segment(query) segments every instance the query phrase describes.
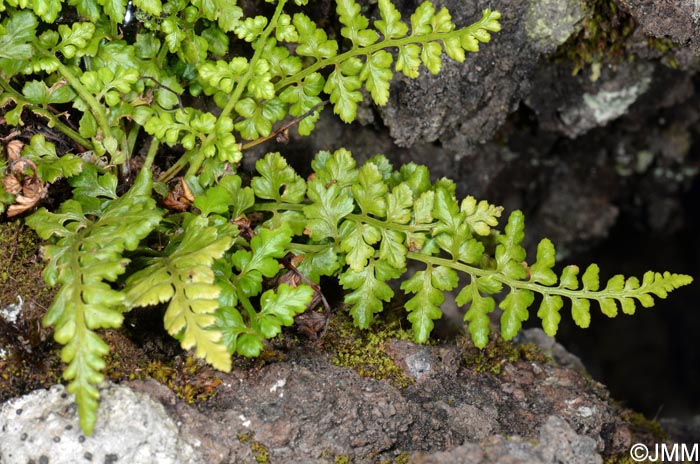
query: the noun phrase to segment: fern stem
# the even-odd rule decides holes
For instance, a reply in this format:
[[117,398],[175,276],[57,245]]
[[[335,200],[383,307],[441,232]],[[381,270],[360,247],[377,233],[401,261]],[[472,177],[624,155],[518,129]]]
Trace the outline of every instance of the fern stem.
[[470,266],[461,262],[420,253],[408,251],[406,258],[429,264],[443,266],[451,268],[469,275],[473,279],[476,277],[489,277],[511,288],[526,289],[544,295],[556,295],[572,299],[588,299],[599,300],[603,298],[623,299],[647,293],[643,288],[633,290],[625,289],[617,291],[605,289],[596,291],[587,290],[583,289],[573,290],[560,287],[551,287],[532,282],[513,279],[495,270],[483,269]]
[[366,47],[353,48],[339,55],[333,57],[320,60],[296,74],[292,76],[282,79],[275,84],[275,89],[276,93],[287,86],[300,81],[307,76],[325,67],[336,65],[343,62],[352,57],[364,55],[368,56],[375,52],[386,48],[395,47],[397,48],[405,45],[417,43],[422,44],[429,42],[448,39],[475,32],[479,29],[483,28],[483,24],[487,22],[489,17],[483,13],[481,19],[474,23],[461,29],[448,32],[441,32],[422,35],[411,35],[398,39],[386,39]]
[[240,302],[245,310],[248,317],[248,322],[250,323],[255,320],[257,313],[252,305],[246,295],[239,291],[236,292],[236,293]]
[[[61,75],[65,78],[72,87],[89,107],[91,112],[97,122],[105,137],[111,137],[112,133],[104,110],[104,106],[100,104],[94,96],[88,91],[84,87],[77,76],[71,71],[69,67],[57,60],[57,69]],[[55,56],[52,54],[48,54],[48,56]]]
[[28,101],[7,82],[0,77],[0,88],[11,96],[17,105],[22,105],[34,113],[45,117],[49,122],[49,126],[53,127],[85,148],[91,150],[94,148],[92,143],[83,137],[76,131],[64,123],[54,114],[45,107],[33,104]]
[[[357,223],[364,223],[375,226],[381,230],[389,229],[407,233],[424,232],[432,230],[434,224],[399,224],[392,222],[385,221],[363,214],[357,214],[353,213],[346,216],[346,218]],[[298,203],[294,204],[290,203],[283,203],[270,202],[266,203],[255,203],[250,210],[255,211],[275,212],[282,211],[302,211],[305,205]]]
[[[267,38],[276,27],[279,18],[282,13],[286,0],[279,0],[279,2],[273,16],[265,29],[256,40],[256,45],[254,54],[249,63],[247,71],[238,81],[227,103],[221,112],[217,120],[217,124],[224,118],[229,116],[234,109],[236,105],[251,79],[255,73],[255,65],[259,59],[263,51]],[[201,166],[204,160],[204,155],[199,150],[190,161],[190,165],[186,175],[195,175]],[[216,133],[210,133],[202,144],[202,146],[212,142],[216,137]]]
[[151,168],[155,158],[157,152],[159,147],[159,141],[156,137],[152,137],[148,152],[143,165],[143,168],[147,169]]

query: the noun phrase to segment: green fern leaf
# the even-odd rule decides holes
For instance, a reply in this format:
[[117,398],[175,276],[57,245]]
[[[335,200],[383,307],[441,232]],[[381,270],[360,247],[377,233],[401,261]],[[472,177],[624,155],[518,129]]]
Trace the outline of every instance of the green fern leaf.
[[[411,190],[407,183],[403,182],[392,189],[392,192],[387,196],[386,205],[386,222],[393,224],[408,224],[411,220],[411,209],[413,205],[413,195]],[[380,229],[382,237],[379,250],[379,258],[386,261],[394,268],[402,270],[406,268],[406,260],[407,248],[405,245],[406,238],[405,234],[387,227]]]
[[[262,348],[262,340],[253,336],[252,330],[246,324],[237,308],[233,306],[226,306],[222,305],[215,311],[216,323],[212,328],[222,334],[221,343],[225,345],[228,352],[232,354],[237,353],[244,356],[251,357],[255,356]],[[244,343],[239,343],[239,337],[243,337]],[[253,341],[253,344],[244,342],[246,339]],[[247,333],[248,337],[244,337]]]
[[379,0],[378,4],[381,18],[383,18],[375,22],[376,27],[383,35],[385,39],[391,39],[405,37],[408,31],[408,26],[401,21],[401,15],[390,0]]
[[491,297],[483,297],[479,290],[478,280],[473,279],[471,283],[463,288],[458,295],[455,301],[461,306],[471,303],[469,308],[464,317],[464,321],[468,324],[468,328],[473,342],[479,348],[484,348],[488,342],[488,338],[490,331],[490,319],[488,315],[495,309],[495,300]]
[[241,40],[248,42],[252,42],[260,36],[267,25],[268,19],[264,16],[256,16],[254,17],[249,17],[237,24],[233,31]]
[[296,42],[300,39],[296,29],[292,23],[292,18],[287,14],[282,14],[279,18],[275,30],[275,38],[280,41],[289,42]]
[[385,281],[397,278],[403,273],[384,261],[370,258],[367,265],[357,272],[349,269],[339,276],[339,281],[345,290],[354,290],[345,295],[345,303],[351,306],[350,313],[356,326],[363,329],[369,328],[373,320],[375,314],[380,313],[384,307],[383,302],[389,302],[395,293]]
[[530,281],[540,283],[549,286],[554,286],[557,282],[557,275],[551,270],[555,263],[555,249],[551,241],[547,239],[544,239],[539,242],[537,250],[537,261],[529,267],[530,275]]
[[561,275],[560,280],[560,288],[572,290],[577,290],[579,286],[578,278],[577,277],[580,270],[578,266],[573,265],[569,265],[564,268]]
[[81,426],[86,434],[92,433],[96,418],[98,391],[96,385],[103,380],[104,357],[109,349],[95,332],[98,328],[119,328],[123,319],[121,305],[125,294],[112,289],[106,282],[113,281],[124,272],[129,260],[122,257],[122,251],[135,249],[139,242],[155,228],[161,217],[150,194],[151,187],[150,172],[142,170],[129,192],[120,198],[102,202],[100,210],[92,209],[88,218],[78,201],[70,200],[64,203],[56,215],[42,208],[25,221],[45,240],[53,239],[54,243],[46,246],[45,255],[49,261],[44,276],[48,284],[62,286],[43,320],[44,325],[55,325],[55,340],[64,345],[60,358],[68,364],[63,377],[69,381],[68,390],[76,395]]
[[362,81],[359,75],[364,65],[361,60],[353,57],[343,62],[340,66],[336,66],[329,76],[324,87],[324,92],[330,95],[330,100],[334,105],[334,113],[338,115],[344,122],[349,123],[354,121],[357,115],[357,103],[363,100],[362,94],[359,90],[362,86]]
[[503,211],[503,207],[498,207],[490,204],[484,200],[478,202],[473,196],[467,196],[462,202],[460,206],[460,211],[465,214],[465,219],[471,230],[477,235],[486,236],[490,234],[491,228],[498,225],[498,219]]
[[599,268],[597,264],[590,264],[587,268],[582,277],[583,289],[589,291],[594,292],[599,290],[600,283],[599,282]]
[[388,189],[387,185],[383,182],[383,178],[376,164],[368,162],[359,169],[358,182],[352,186],[353,195],[360,208],[364,214],[382,217],[386,214],[386,197]]
[[55,50],[62,53],[64,57],[69,59],[82,56],[87,52],[86,48],[89,42],[92,38],[95,32],[96,28],[94,24],[86,22],[77,22],[72,24],[72,27],[64,24],[59,25],[58,30],[61,39]]
[[84,163],[81,159],[71,154],[65,154],[60,157],[56,154],[55,147],[53,143],[46,141],[45,135],[37,134],[31,137],[30,144],[24,146],[22,150],[22,156],[33,161],[37,168],[37,175],[43,180],[51,184],[62,177],[69,178],[77,175],[82,171]]
[[429,42],[424,44],[421,53],[421,61],[430,72],[435,75],[440,73],[442,65],[442,58],[441,60],[442,49],[439,43],[435,42]]
[[342,189],[350,187],[357,182],[358,176],[358,172],[356,168],[356,163],[352,155],[348,150],[341,148],[332,153],[325,151],[320,151],[314,158],[311,164],[315,174],[315,178],[326,185],[336,184]]
[[510,340],[515,337],[522,327],[522,323],[528,319],[529,315],[528,309],[534,300],[534,295],[532,291],[524,289],[516,289],[512,288],[511,291],[500,304],[499,307],[504,310],[500,320],[502,337],[506,340]]
[[590,301],[586,299],[582,298],[575,298],[575,297],[571,299],[572,307],[572,317],[574,321],[579,327],[584,328],[588,328],[590,325],[591,316],[590,315]]
[[411,16],[410,20],[411,24],[412,35],[426,35],[432,32],[431,21],[435,12],[434,7],[431,2],[425,1],[419,6]]
[[375,227],[371,225],[348,220],[343,222],[340,228],[340,235],[341,239],[340,246],[341,250],[346,253],[346,261],[352,271],[359,272],[366,266],[369,259],[374,255],[375,251],[373,247],[382,237],[381,232]]
[[231,93],[236,83],[240,78],[248,69],[248,62],[246,58],[242,57],[235,57],[229,62],[219,60],[214,63],[208,62],[203,64],[198,71],[202,83],[215,88],[226,93]]
[[360,75],[360,79],[365,81],[365,85],[375,103],[380,106],[384,106],[388,102],[390,83],[394,73],[390,70],[393,59],[392,55],[385,51],[381,50],[370,55],[367,59]]
[[194,206],[200,210],[202,215],[207,216],[213,213],[220,214],[228,214],[232,219],[242,217],[249,208],[253,206],[255,199],[254,191],[249,187],[241,187],[241,180],[240,176],[234,175],[229,175],[221,178],[217,185],[206,190],[203,195],[195,197]]
[[297,269],[311,281],[318,283],[321,276],[328,276],[335,275],[338,270],[345,264],[341,263],[342,255],[340,256],[335,252],[332,246],[323,247],[321,251],[312,252],[296,250],[293,243],[289,246],[293,252],[300,254],[304,256],[303,260]]
[[156,17],[160,16],[162,11],[162,4],[160,0],[136,0],[133,2],[134,6],[147,13]]
[[[289,114],[293,116],[300,116],[308,112],[322,102],[321,98],[317,96],[322,92],[325,85],[325,79],[318,73],[312,73],[304,78],[300,85],[291,85],[285,88],[280,95],[279,99],[289,105]],[[315,123],[320,116],[320,111],[316,111],[306,117],[299,123],[298,130],[300,135],[309,135],[315,126]]]
[[287,163],[280,153],[268,153],[263,159],[256,161],[256,169],[260,175],[252,178],[251,185],[256,195],[260,198],[278,201],[278,202],[299,203],[303,201],[306,191],[306,183]]
[[269,278],[275,276],[279,271],[279,264],[278,259],[284,257],[286,253],[286,246],[292,241],[290,227],[282,227],[274,230],[261,228],[258,235],[252,238],[250,242],[251,251],[240,249],[231,256],[231,262],[241,273],[233,280],[238,291],[249,297],[261,294],[263,277]]
[[427,265],[425,271],[418,271],[410,278],[401,284],[401,289],[408,293],[416,293],[413,297],[406,302],[405,307],[409,314],[408,319],[412,324],[414,339],[417,343],[424,343],[428,338],[434,326],[433,321],[443,316],[440,306],[445,300],[444,292],[454,289],[458,284],[458,277],[455,271],[447,267]]
[[393,188],[391,192],[387,195],[386,204],[386,220],[391,223],[396,224],[406,224],[410,222],[411,218],[411,209],[414,203],[412,190],[407,183],[403,182],[402,183]]
[[353,43],[353,47],[366,47],[375,43],[378,39],[378,34],[374,31],[368,28],[369,22],[367,18],[360,14],[361,8],[354,0],[336,0],[337,7],[336,9],[340,21],[344,26],[341,30],[341,35],[349,39]]
[[278,99],[274,99],[262,101],[257,101],[251,98],[244,98],[236,103],[235,108],[239,115],[244,118],[233,126],[240,132],[242,137],[247,140],[254,140],[261,136],[266,136],[270,134],[272,130],[272,124],[284,118],[286,114],[286,105]]
[[397,59],[395,67],[396,71],[400,71],[407,77],[414,79],[419,77],[419,71],[421,63],[420,54],[421,56],[421,47],[415,44],[407,44],[399,47],[398,52]]
[[556,335],[557,329],[561,318],[559,311],[563,305],[563,301],[561,297],[557,295],[545,295],[538,311],[537,315],[542,321],[543,328],[546,334],[552,337]]
[[0,62],[4,71],[8,60],[27,60],[31,59],[34,53],[31,43],[36,37],[36,30],[38,23],[36,16],[29,11],[18,11],[12,15],[8,15],[4,18],[3,25],[3,33],[0,37]]
[[269,290],[263,293],[260,299],[261,310],[258,314],[255,323],[259,327],[259,331],[262,336],[269,339],[274,337],[280,333],[282,326],[291,326],[294,322],[294,316],[305,311],[313,296],[314,290],[307,285],[302,285],[295,287],[290,286],[286,284],[281,284],[274,290]]
[[312,239],[318,241],[328,238],[336,239],[339,237],[338,230],[338,222],[353,211],[354,207],[352,198],[347,192],[343,192],[337,184],[331,184],[328,188],[318,179],[308,182],[308,190],[307,194],[312,203],[304,207],[303,211],[308,221],[307,228]]
[[309,19],[306,15],[298,13],[293,16],[293,23],[299,35],[299,44],[295,52],[300,56],[308,56],[313,57],[317,60],[320,60],[334,57],[337,53],[338,45],[335,40],[329,40],[325,31],[317,28],[314,22]]
[[215,328],[223,334],[222,341],[230,353],[236,353],[248,357],[255,357],[259,355],[263,347],[263,340],[271,338],[279,334],[283,326],[291,326],[294,322],[294,316],[305,311],[313,296],[313,290],[307,285],[292,287],[286,284],[282,284],[275,290],[269,290],[263,293],[260,299],[261,312],[251,314],[249,325],[245,322],[239,311],[234,307],[221,307],[216,312],[217,322]]
[[220,288],[214,284],[215,277],[212,266],[214,260],[221,257],[230,247],[236,234],[235,228],[227,223],[217,226],[210,226],[206,218],[199,216],[190,219],[185,228],[179,241],[170,248],[167,256],[153,259],[150,265],[132,275],[127,279],[125,291],[126,295],[125,303],[127,307],[147,306],[170,301],[164,317],[165,329],[173,336],[179,339],[183,349],[197,348],[195,354],[205,360],[219,370],[230,371],[231,361],[225,347],[221,342],[222,334],[212,328],[216,320],[213,314],[219,305],[218,300]]
[[484,249],[483,244],[472,238],[466,221],[464,212],[460,211],[454,196],[450,191],[451,187],[441,185],[436,188],[434,206],[432,214],[438,221],[433,230],[433,235],[439,247],[449,253],[454,260],[460,260],[466,263],[475,263],[481,260]]
[[524,262],[526,254],[525,250],[520,245],[524,237],[524,217],[522,212],[515,210],[509,217],[508,223],[505,229],[505,234],[498,236],[499,245],[497,246],[495,256],[497,264],[498,270],[509,277],[520,280],[526,277],[526,270],[522,263]]

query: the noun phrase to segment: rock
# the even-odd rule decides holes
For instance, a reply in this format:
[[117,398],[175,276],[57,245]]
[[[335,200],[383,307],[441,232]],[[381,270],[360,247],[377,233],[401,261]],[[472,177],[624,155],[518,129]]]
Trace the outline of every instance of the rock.
[[577,371],[547,361],[492,359],[503,366],[500,376],[468,368],[462,358],[473,355],[462,342],[435,346],[422,346],[402,341],[389,341],[387,352],[415,383],[402,387],[358,375],[354,371],[331,364],[323,352],[298,348],[286,353],[286,359],[254,370],[235,370],[230,374],[222,374],[217,393],[209,402],[193,406],[186,404],[165,387],[153,381],[138,381],[103,388],[98,420],[93,437],[84,437],[78,427],[74,404],[61,385],[4,403],[0,415],[0,462],[23,463],[46,456],[52,463],[75,462],[73,457],[90,455],[95,462],[113,461],[135,463],[231,463],[236,462],[331,463],[344,458],[356,463],[370,463],[414,455],[417,462],[555,462],[600,463],[600,454],[613,455],[627,451],[632,436],[604,388]]
[[[457,26],[467,25],[479,18],[482,10],[488,7],[502,12],[502,31],[494,35],[490,44],[481,47],[479,53],[469,54],[465,63],[457,63],[444,56],[442,72],[435,77],[422,68],[420,78],[413,80],[396,73],[389,102],[378,110],[384,123],[399,146],[408,147],[419,141],[448,140],[457,137],[450,144],[458,154],[468,152],[468,146],[488,141],[505,121],[508,113],[516,109],[520,100],[529,93],[531,77],[538,72],[545,53],[550,52],[577,30],[577,25],[585,16],[584,2],[580,0],[562,2],[543,0],[525,2],[510,0],[465,2],[454,0],[442,2],[453,15],[453,21]],[[412,2],[396,2],[406,18],[414,6]]]
[[159,463],[166,464],[215,462],[203,460],[200,452],[195,450],[200,444],[178,434],[178,425],[168,415],[162,405],[155,402],[146,395],[137,393],[125,386],[111,385],[101,390],[101,398],[97,424],[93,435],[86,437],[80,429],[76,415],[76,408],[72,395],[67,394],[63,386],[57,385],[48,390],[39,390],[19,398],[6,402],[0,410],[0,463],[30,463],[73,464],[78,461],[108,463],[122,462],[133,463]]
[[577,434],[564,420],[557,416],[550,416],[540,428],[538,442],[524,441],[516,437],[504,437],[500,435],[492,436],[478,444],[470,443],[459,446],[449,451],[435,453],[431,455],[419,455],[411,460],[411,464],[460,464],[464,463],[477,464],[505,463],[512,464],[555,464],[559,463],[576,464],[600,464],[604,461],[596,451],[596,446],[594,440]]
[[549,356],[559,365],[577,370],[581,372],[586,372],[585,366],[578,357],[566,350],[566,348],[557,342],[555,338],[548,336],[541,328],[533,328],[521,331],[517,337],[518,343],[533,343],[539,347],[545,355]]
[[696,55],[700,54],[700,2],[693,0],[677,2],[661,2],[653,0],[619,0],[620,5],[634,18],[636,22],[647,35],[660,38],[670,37],[675,43],[688,48]]
[[579,30],[582,22],[586,16],[586,6],[583,2],[576,0],[561,1],[557,0],[530,0],[525,25],[528,37],[539,51],[547,54],[553,52]]
[[533,90],[526,98],[526,102],[537,114],[543,128],[560,132],[572,138],[578,137],[594,128],[603,126],[627,113],[630,106],[649,89],[655,67],[647,62],[622,63],[614,68],[606,68],[596,80],[592,81],[585,75],[570,76],[560,66],[548,66],[537,76]]

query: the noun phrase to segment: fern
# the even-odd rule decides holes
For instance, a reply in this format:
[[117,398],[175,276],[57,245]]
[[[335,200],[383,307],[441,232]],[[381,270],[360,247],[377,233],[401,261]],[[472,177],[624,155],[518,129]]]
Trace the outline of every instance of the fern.
[[[257,175],[247,181],[234,170],[246,150],[276,136],[283,139],[291,126],[308,136],[327,102],[345,123],[354,121],[365,94],[377,105],[386,105],[395,72],[417,78],[423,66],[433,75],[441,71],[443,54],[461,63],[500,30],[500,13],[486,9],[474,24],[457,28],[448,11],[424,1],[405,21],[390,0],[378,0],[378,19],[371,23],[354,0],[336,0],[340,37],[332,37],[297,7],[293,15],[286,12],[287,0],[277,0],[272,15],[247,17],[234,0],[133,1],[138,25],[134,38],[120,32],[128,1],[97,2],[0,0],[0,102],[7,125],[21,127],[30,112],[82,148],[81,155],[57,154],[54,145],[38,134],[22,150],[0,187],[0,211],[17,212],[33,208],[53,182],[66,177],[74,191],[55,213],[41,208],[26,220],[47,242],[45,281],[59,290],[43,321],[55,327],[55,338],[61,345],[69,391],[75,394],[82,428],[88,434],[93,431],[107,348],[97,330],[121,327],[124,313],[138,306],[165,305],[164,325],[168,333],[219,370],[231,370],[231,355],[258,356],[265,343],[315,303],[321,276],[335,277],[346,291],[345,302],[356,326],[367,329],[396,294],[389,281],[400,279],[415,340],[425,343],[442,311],[445,292],[459,288],[457,302],[467,308],[464,319],[475,345],[485,347],[490,333],[490,313],[500,304],[502,337],[512,339],[527,319],[536,295],[542,295],[538,315],[547,334],[556,333],[562,309],[569,303],[575,323],[588,327],[592,301],[608,316],[634,313],[637,302],[646,307],[693,279],[685,275],[647,272],[641,280],[614,276],[601,290],[597,265],[589,266],[578,281],[579,269],[571,265],[555,273],[554,247],[546,238],[539,245],[535,262],[529,265],[522,245],[525,218],[515,210],[501,232],[498,225],[503,208],[469,197],[457,202],[454,182],[444,179],[431,183],[428,168],[410,163],[395,170],[382,155],[358,167],[349,150],[320,151],[311,163],[313,174],[304,180],[276,152],[256,162]],[[143,140],[148,150],[134,183],[122,197],[116,193],[120,179],[126,185]],[[276,283],[291,256],[301,284]],[[162,146],[175,146],[182,155],[173,162]],[[30,199],[13,173],[35,187]],[[162,197],[170,212],[157,207],[152,188]],[[156,182],[151,179],[155,164],[166,165]],[[206,101],[196,108],[185,105],[190,96]],[[418,262],[419,270],[407,277],[409,261]],[[79,18],[71,24],[57,18]]]
[[231,371],[231,360],[223,345],[219,343],[223,335],[210,327],[216,322],[213,313],[217,309],[220,288],[214,284],[215,273],[211,268],[214,260],[221,257],[230,247],[236,234],[235,228],[228,224],[210,226],[204,217],[191,218],[179,238],[173,242],[165,257],[154,258],[146,267],[130,276],[126,283],[124,305],[129,308],[152,305],[170,301],[164,317],[165,327],[169,334],[179,339],[184,350],[196,347],[196,355],[202,357],[215,367],[223,371]]
[[[426,266],[401,283],[401,289],[409,295],[406,307],[416,342],[426,342],[436,320],[443,316],[440,306],[444,301],[444,292],[458,288],[460,273],[468,279],[457,295],[457,304],[468,307],[464,319],[475,345],[483,348],[488,340],[490,329],[489,315],[496,307],[495,295],[507,290],[499,305],[502,310],[501,335],[508,340],[513,338],[527,319],[537,293],[543,298],[537,313],[546,334],[556,335],[565,301],[570,301],[574,321],[584,329],[590,322],[590,302],[596,302],[603,313],[610,317],[617,316],[619,306],[624,314],[634,314],[636,300],[646,308],[654,305],[654,297],[665,298],[668,292],[692,282],[692,277],[678,274],[646,272],[641,283],[634,277],[613,276],[601,290],[596,265],[589,266],[582,277],[583,288],[579,288],[578,267],[566,266],[559,277],[554,270],[555,247],[547,238],[538,244],[536,260],[528,266],[525,249],[521,246],[524,237],[524,215],[519,211],[512,212],[503,231],[496,228],[503,209],[470,196],[458,203],[453,182],[443,179],[430,186],[426,168],[410,164],[394,172],[384,157],[377,156],[358,169],[346,149],[334,153],[320,152],[312,164],[316,170],[308,184],[305,202],[270,201],[257,203],[250,211],[263,211],[277,215],[302,210],[307,226],[288,246],[289,251],[302,250],[312,263],[323,261],[316,269],[316,275],[337,275],[342,286],[350,291],[344,298],[357,327],[366,328],[395,294],[387,282],[407,273],[406,260],[421,262]],[[272,153],[257,167],[280,161]],[[497,242],[494,256],[489,255],[488,244]],[[277,164],[292,177],[287,164]]]
[[[116,328],[121,326],[124,295],[108,285],[124,273],[129,260],[122,255],[125,250],[134,250],[142,239],[152,231],[161,219],[161,212],[155,208],[155,202],[151,197],[151,184],[149,172],[142,171],[129,193],[120,198],[105,201],[103,197],[116,198],[113,188],[103,196],[77,196],[78,200],[67,200],[55,214],[43,208],[27,219],[27,223],[44,239],[54,239],[55,243],[47,246],[44,253],[49,262],[43,276],[49,285],[60,285],[59,290],[43,321],[45,325],[55,325],[55,340],[64,345],[60,358],[68,364],[63,377],[69,381],[68,390],[75,393],[81,419],[81,426],[86,433],[91,433],[95,423],[98,395],[97,386],[103,379],[104,357],[108,352],[108,347],[95,331],[102,328]],[[79,179],[86,183],[98,183],[95,170],[85,170]],[[117,180],[108,174],[100,178],[110,182],[114,188]]]

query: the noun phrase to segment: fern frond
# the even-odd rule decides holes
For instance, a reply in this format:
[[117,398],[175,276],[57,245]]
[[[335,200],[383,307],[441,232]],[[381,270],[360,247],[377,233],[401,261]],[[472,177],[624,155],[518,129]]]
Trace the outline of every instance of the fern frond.
[[[66,201],[56,214],[42,208],[27,219],[27,224],[43,238],[54,242],[46,246],[45,255],[49,262],[43,275],[47,283],[60,286],[60,290],[44,318],[43,324],[55,326],[55,340],[64,346],[61,352],[61,359],[68,364],[63,377],[69,381],[68,390],[75,394],[82,428],[89,435],[94,427],[99,396],[97,385],[103,381],[104,357],[108,352],[108,347],[95,331],[102,328],[116,328],[121,326],[124,294],[111,288],[109,284],[124,272],[129,261],[121,255],[123,251],[135,249],[139,242],[153,230],[162,218],[151,196],[150,172],[143,169],[128,193],[116,200],[106,200],[83,196],[83,203],[88,206],[90,217],[83,209],[83,204],[75,200]],[[81,184],[116,185],[116,180],[100,181],[94,169],[82,172]],[[117,197],[112,188],[105,196]],[[101,178],[114,177],[108,174]],[[93,208],[96,202],[100,208]]]
[[170,301],[164,317],[165,329],[173,336],[179,339],[183,349],[196,348],[196,355],[203,358],[219,370],[231,371],[231,359],[221,341],[222,334],[212,328],[216,320],[213,313],[219,307],[218,300],[221,288],[214,284],[215,276],[212,267],[214,260],[221,257],[230,248],[237,233],[235,227],[227,224],[212,227],[206,218],[200,216],[191,219],[186,226],[178,242],[168,250],[169,255],[153,259],[150,265],[130,276],[126,282],[124,305],[128,307],[147,306]]

